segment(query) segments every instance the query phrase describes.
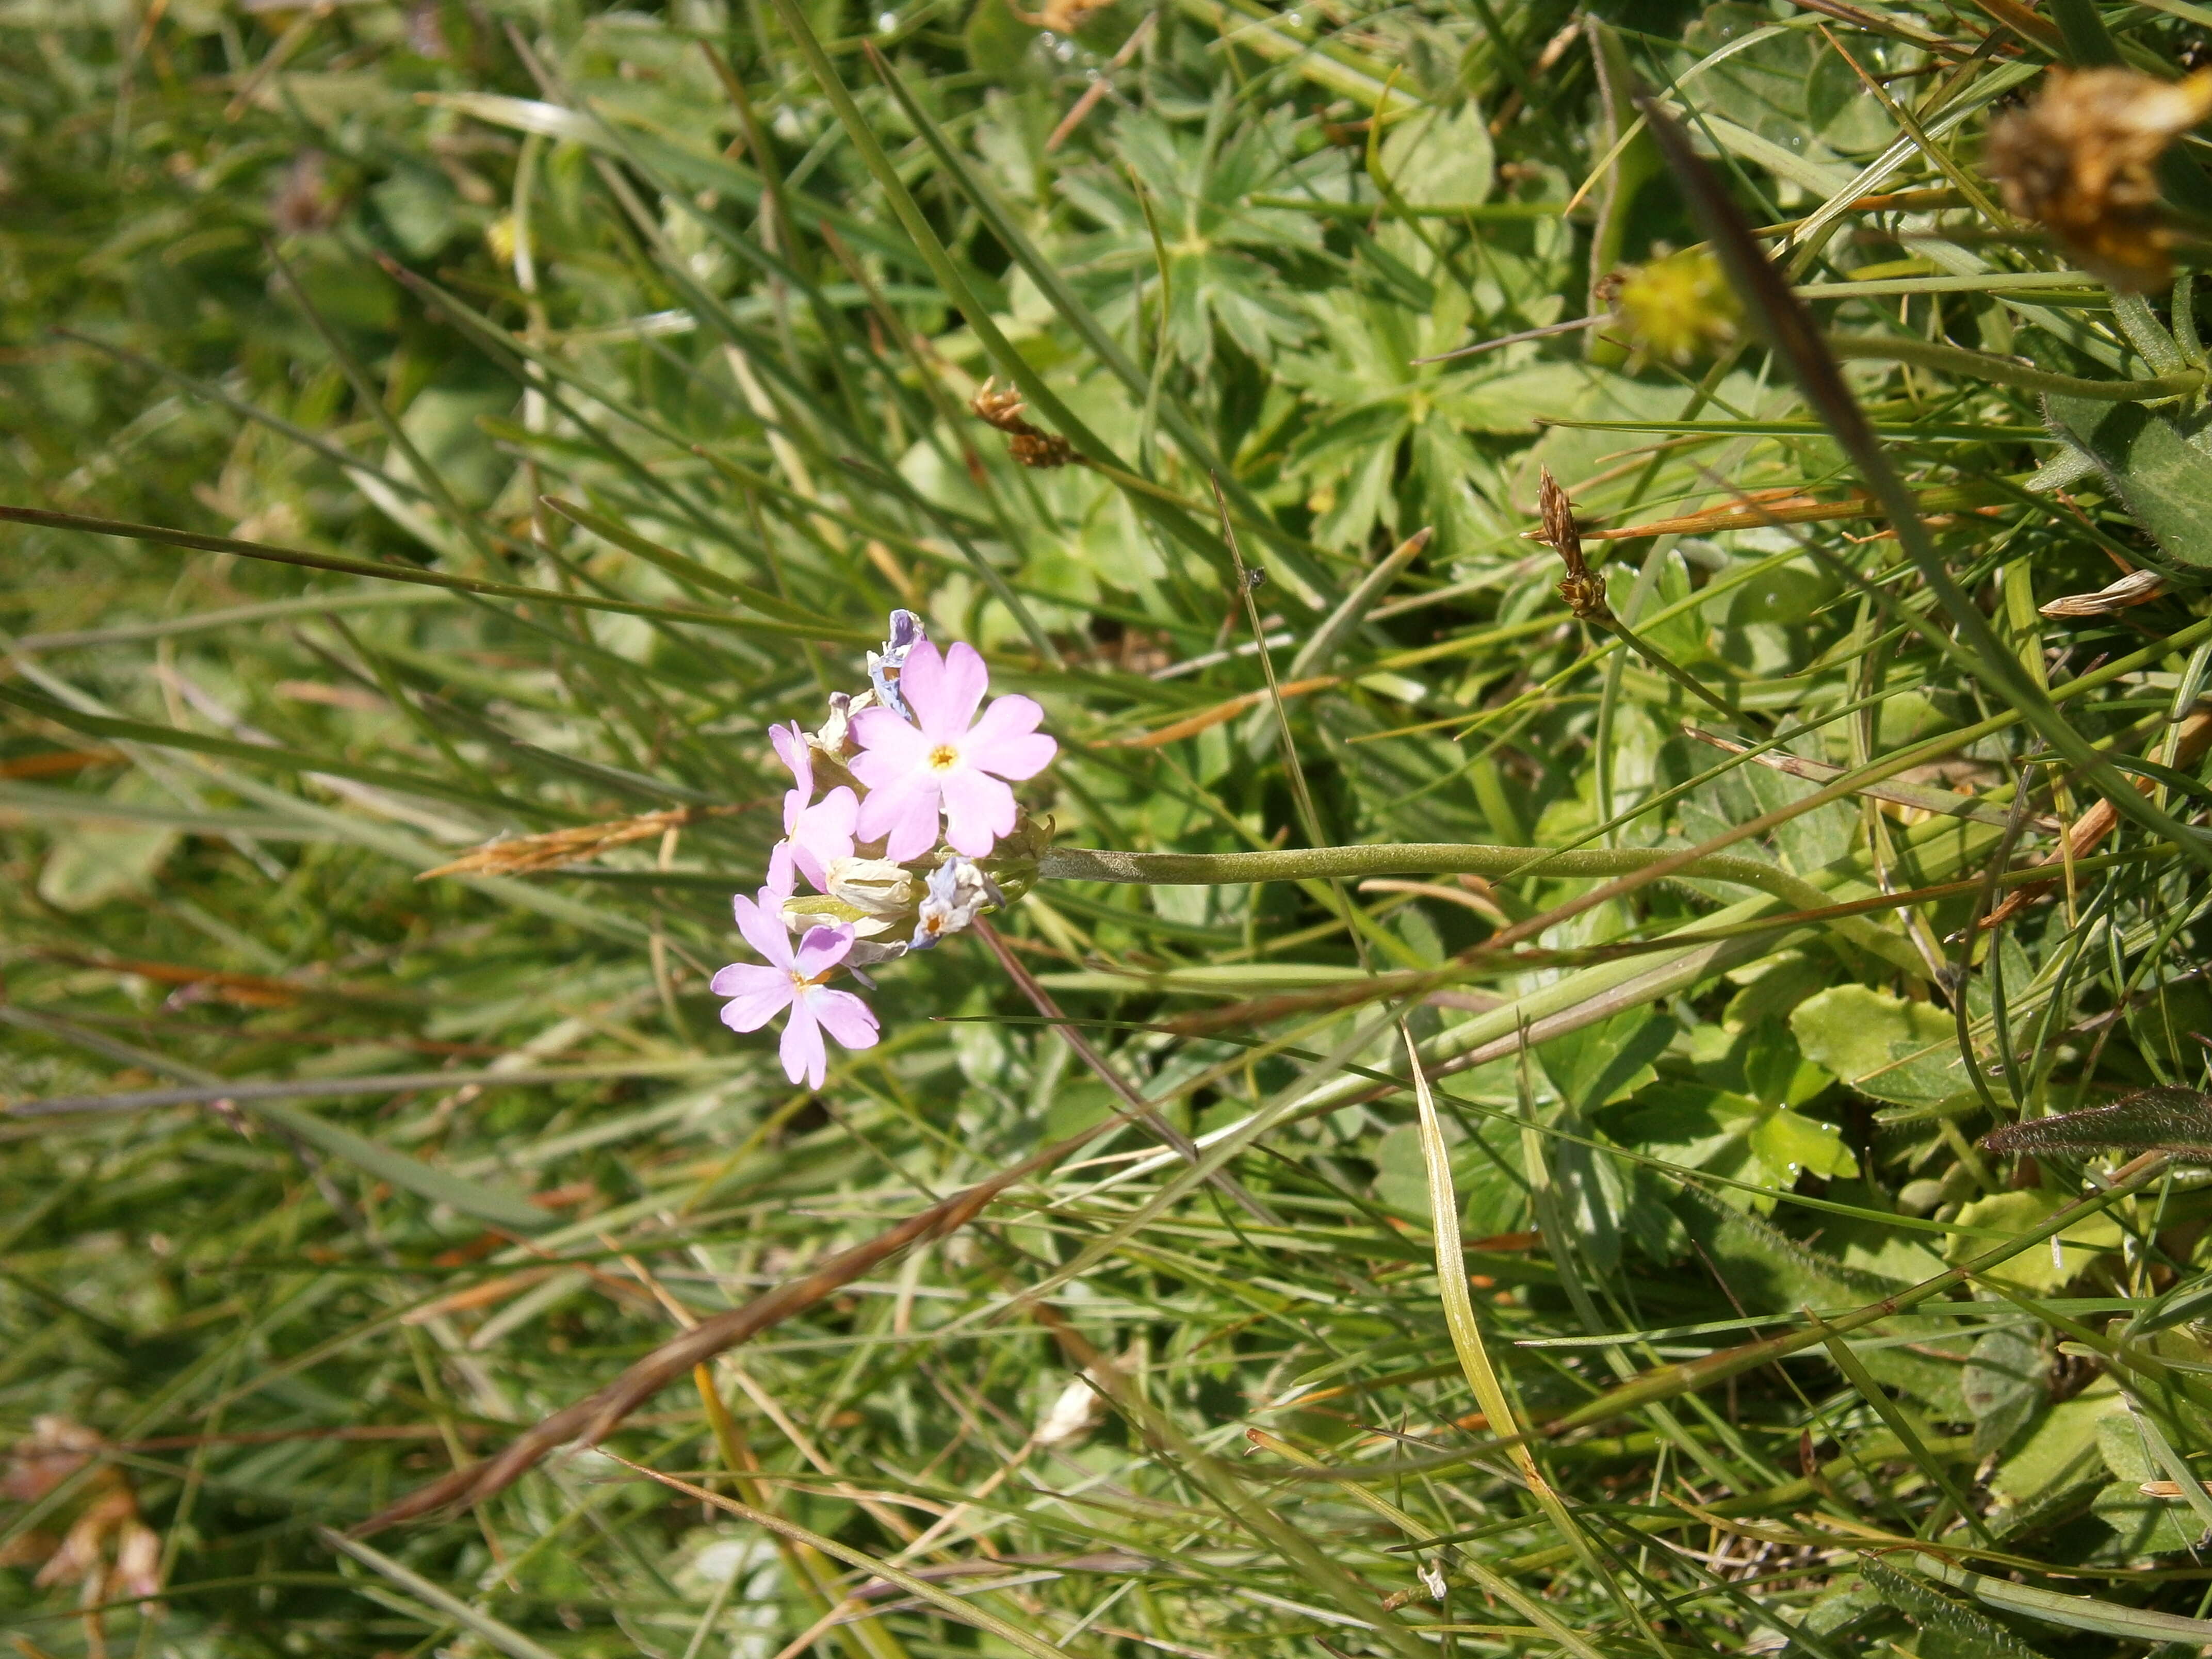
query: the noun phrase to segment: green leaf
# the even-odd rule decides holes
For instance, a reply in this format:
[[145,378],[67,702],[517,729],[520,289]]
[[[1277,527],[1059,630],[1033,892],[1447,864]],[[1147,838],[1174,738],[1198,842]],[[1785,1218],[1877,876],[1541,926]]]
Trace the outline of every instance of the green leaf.
[[1563,1102],[1578,1112],[1589,1112],[1628,1097],[1654,1078],[1650,1062],[1665,1050],[1679,1027],[1671,1018],[1638,1008],[1544,1043],[1536,1052],[1546,1076]]
[[1825,1179],[1857,1175],[1857,1163],[1836,1127],[1785,1108],[1772,1110],[1750,1130],[1749,1143],[1778,1188],[1792,1186],[1800,1173],[1808,1173]]
[[1040,66],[1031,52],[1041,31],[1017,18],[1006,0],[976,0],[961,33],[963,45],[974,71],[993,82],[1009,84],[1038,78]]
[[2048,1407],[1992,1472],[1986,1484],[1995,1503],[1990,1519],[2001,1535],[2012,1535],[2087,1507],[2092,1492],[2106,1480],[2106,1470],[2098,1449],[2099,1421],[2118,1407],[2116,1385],[2106,1376],[2097,1379],[2081,1395]]
[[[157,823],[110,820],[81,823],[52,830],[52,844],[39,875],[38,893],[47,904],[72,914],[87,913],[117,897],[147,891],[181,837],[177,827]],[[176,805],[143,773],[127,772],[109,792],[106,799],[127,805],[154,806]],[[100,797],[81,796],[88,817],[97,811]]]
[[2108,1105],[2025,1121],[1999,1127],[1983,1138],[1982,1145],[1990,1150],[2007,1153],[2069,1153],[2084,1157],[2109,1148],[2171,1151],[2200,1162],[2212,1161],[2212,1097],[2184,1087],[2166,1086],[2145,1090]]
[[1856,985],[1834,987],[1797,1005],[1788,1022],[1805,1056],[1872,1099],[1899,1104],[1925,1104],[1946,1099],[1969,1087],[1957,1053],[1955,1024],[1950,1015],[1928,1003],[1912,1002]]
[[2196,1549],[2206,1529],[2185,1500],[2149,1497],[2140,1490],[2144,1484],[2168,1478],[2143,1438],[2141,1429],[2130,1413],[2123,1408],[2110,1411],[2098,1419],[2098,1447],[2113,1480],[2094,1500],[2093,1511],[2118,1534],[2124,1553],[2130,1559]]
[[1861,1556],[1861,1575],[1886,1603],[1899,1610],[1921,1631],[1921,1639],[1914,1647],[1920,1659],[2041,1659],[2039,1653],[1972,1607],[1932,1588],[1925,1581],[1902,1572],[1880,1556]]
[[1982,1456],[2007,1446],[2032,1419],[2049,1395],[2050,1357],[2032,1338],[2014,1329],[1988,1332],[1974,1344],[1962,1381],[1962,1392],[1975,1424],[1975,1451]]
[[[2059,1234],[2060,1246],[2057,1259],[2048,1245],[2021,1252],[1990,1273],[1990,1277],[2035,1294],[2055,1291],[2087,1269],[2096,1253],[2119,1249],[2122,1237],[2118,1224],[2101,1212]],[[1999,1232],[2024,1233],[2055,1215],[2072,1200],[2049,1188],[2000,1193],[1964,1206],[1957,1218],[1960,1226]],[[1955,1263],[1972,1257],[1986,1248],[1987,1239],[1963,1231],[1954,1235],[1947,1243],[1946,1258]]]
[[1487,197],[1493,183],[1493,144],[1480,108],[1471,100],[1449,111],[1437,110],[1418,115],[1393,127],[1379,149],[1382,171],[1401,198],[1414,207],[1458,207],[1480,205]]
[[519,1194],[433,1168],[409,1155],[356,1133],[297,1105],[264,1100],[246,1104],[242,1109],[391,1185],[503,1228],[523,1233],[541,1232],[553,1224],[554,1218]]
[[2132,518],[2177,562],[2197,568],[2212,568],[2212,520],[2203,509],[2212,496],[2212,449],[2207,449],[2208,425],[2201,419],[2187,428],[2167,414],[2136,403],[2109,403],[2052,394],[2044,398],[2046,419],[2052,430],[2085,450]]

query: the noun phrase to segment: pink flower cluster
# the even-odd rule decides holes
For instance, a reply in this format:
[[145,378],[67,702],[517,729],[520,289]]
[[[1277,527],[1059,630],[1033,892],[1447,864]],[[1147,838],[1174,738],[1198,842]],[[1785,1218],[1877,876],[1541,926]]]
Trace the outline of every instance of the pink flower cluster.
[[[720,1017],[734,1030],[752,1032],[788,1011],[779,1052],[788,1079],[819,1089],[827,1073],[823,1030],[849,1050],[873,1046],[880,1032],[875,1016],[856,994],[827,988],[835,973],[890,959],[909,950],[930,948],[1004,901],[990,875],[975,865],[1015,830],[1019,813],[1009,783],[1033,778],[1054,758],[1056,741],[1036,731],[1043,713],[1034,699],[1011,694],[984,705],[989,674],[978,652],[960,641],[941,654],[911,611],[896,611],[883,652],[869,652],[870,690],[832,696],[830,721],[812,735],[793,724],[769,727],[770,742],[795,781],[783,802],[783,837],[772,851],[766,883],[755,898],[733,899],[738,930],[765,962],[732,963],[717,973],[709,988],[727,1000]],[[805,926],[790,917],[798,876],[862,921]],[[818,761],[834,776],[848,777],[815,799]],[[883,942],[885,929],[911,922],[911,938]]]

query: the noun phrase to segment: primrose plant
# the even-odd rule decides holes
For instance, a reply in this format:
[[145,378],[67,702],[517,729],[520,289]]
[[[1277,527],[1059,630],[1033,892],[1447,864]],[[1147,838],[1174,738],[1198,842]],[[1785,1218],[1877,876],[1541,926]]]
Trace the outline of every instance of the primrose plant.
[[896,610],[883,651],[867,653],[868,690],[831,694],[829,719],[811,734],[795,723],[769,727],[770,744],[795,781],[783,802],[783,837],[772,850],[766,882],[756,896],[733,899],[738,931],[764,961],[726,965],[712,980],[725,1024],[747,1033],[787,1014],[779,1054],[788,1079],[818,1089],[827,1072],[823,1031],[849,1050],[872,1047],[880,1036],[877,1017],[860,996],[827,984],[841,970],[869,985],[866,969],[937,944],[1027,892],[1051,833],[1050,821],[1033,822],[1016,801],[1010,783],[1034,777],[1054,758],[1056,741],[1036,731],[1043,712],[1032,698],[1009,694],[984,705],[989,675],[979,653],[962,641],[940,653],[913,612]]

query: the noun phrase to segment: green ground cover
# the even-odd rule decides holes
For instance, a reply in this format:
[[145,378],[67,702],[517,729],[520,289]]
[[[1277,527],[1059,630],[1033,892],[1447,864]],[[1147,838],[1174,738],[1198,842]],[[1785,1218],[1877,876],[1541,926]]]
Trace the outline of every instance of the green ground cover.
[[[1537,0],[836,4],[693,0],[637,11],[524,0],[7,0],[0,5],[0,1626],[26,1655],[1070,1656],[2178,1654],[2211,1644],[2206,1048],[2212,448],[2190,266],[2212,216],[2194,65],[2212,14],[2191,3],[1568,4]],[[783,825],[771,720],[818,725],[903,606],[1041,707],[1058,759],[1017,790],[1036,834],[996,866],[1013,902],[983,928],[872,970],[881,1036],[805,1087],[709,991]],[[1560,553],[1535,539],[1543,479],[1564,487],[1595,575],[1562,600]]]

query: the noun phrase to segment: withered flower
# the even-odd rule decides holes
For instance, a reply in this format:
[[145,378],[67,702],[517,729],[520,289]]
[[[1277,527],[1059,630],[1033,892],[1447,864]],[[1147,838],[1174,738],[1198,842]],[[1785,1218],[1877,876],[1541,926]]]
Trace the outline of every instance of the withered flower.
[[969,409],[978,418],[1009,436],[1009,451],[1018,464],[1035,468],[1054,468],[1069,465],[1077,459],[1066,438],[1043,432],[1024,418],[1023,397],[1016,388],[996,389],[994,376],[985,381],[972,398]]
[[2166,82],[2131,70],[2111,67],[2071,72],[2054,65],[2038,101],[1993,125],[1985,157],[2009,211],[2040,223],[2080,265],[2118,289],[2132,292],[2162,287],[2170,276],[2173,232],[2160,211],[2156,164],[2172,141],[2212,112],[2212,70],[2201,70],[2179,82]]
[[[70,1583],[81,1584],[83,1606],[94,1610],[112,1601],[131,1596],[146,1603],[161,1590],[161,1540],[143,1518],[128,1474],[112,1465],[92,1473],[75,1505],[74,1517],[60,1540],[40,1533],[22,1534],[0,1557],[0,1563],[19,1566],[41,1561],[33,1582],[40,1588]],[[30,1431],[9,1446],[0,1482],[0,1499],[16,1504],[34,1503],[84,1469],[107,1445],[97,1432],[58,1415],[36,1417]],[[98,1611],[92,1612],[92,1636],[100,1640]]]
[[1026,12],[1009,0],[1010,9],[1019,22],[1030,27],[1042,28],[1063,37],[1073,33],[1091,17],[1111,4],[1113,0],[1048,0],[1040,11]]
[[1589,569],[1583,558],[1579,532],[1568,495],[1546,467],[1540,467],[1539,504],[1542,526],[1538,537],[1559,554],[1566,568],[1566,575],[1558,585],[1559,594],[1578,620],[1602,623],[1610,618],[1604,578]]

